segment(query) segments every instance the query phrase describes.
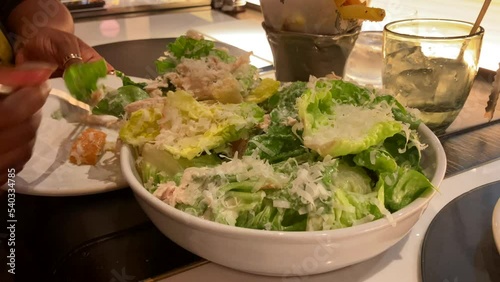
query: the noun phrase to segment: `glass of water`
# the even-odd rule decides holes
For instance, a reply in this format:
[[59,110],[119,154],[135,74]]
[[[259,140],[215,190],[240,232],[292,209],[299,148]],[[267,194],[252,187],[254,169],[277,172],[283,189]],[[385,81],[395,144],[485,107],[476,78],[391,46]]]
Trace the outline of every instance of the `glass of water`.
[[402,104],[419,110],[421,120],[438,135],[442,135],[459,114],[469,94],[478,69],[478,64],[484,31],[480,26],[475,33],[470,34],[474,24],[462,21],[439,19],[411,19],[392,22],[386,25],[383,32],[383,60],[382,81],[385,91],[395,96]]
[[382,31],[364,31],[359,34],[353,49],[346,61],[343,75],[343,79],[346,81],[353,82],[359,85],[377,89],[382,88],[382,80],[381,76],[383,63],[382,52]]

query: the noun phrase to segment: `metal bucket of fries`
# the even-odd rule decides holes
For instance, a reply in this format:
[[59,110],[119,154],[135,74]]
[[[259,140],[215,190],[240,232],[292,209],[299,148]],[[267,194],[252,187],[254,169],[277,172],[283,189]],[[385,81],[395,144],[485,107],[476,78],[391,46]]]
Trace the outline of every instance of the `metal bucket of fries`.
[[308,81],[310,76],[322,77],[327,75],[333,73],[339,76],[343,75],[345,63],[354,45],[360,30],[359,26],[351,31],[340,35],[321,35],[275,30],[268,27],[263,23],[273,55],[276,74],[276,79],[283,82],[296,81]]
[[334,73],[339,76],[343,75],[345,62],[354,46],[364,20],[379,21],[384,18],[385,13],[383,9],[368,7],[370,0],[317,0],[313,1],[299,0],[261,0],[261,7],[264,18],[263,27],[265,31],[273,54],[276,71],[276,79],[283,81],[293,81],[297,80],[308,81],[310,75],[319,77]]

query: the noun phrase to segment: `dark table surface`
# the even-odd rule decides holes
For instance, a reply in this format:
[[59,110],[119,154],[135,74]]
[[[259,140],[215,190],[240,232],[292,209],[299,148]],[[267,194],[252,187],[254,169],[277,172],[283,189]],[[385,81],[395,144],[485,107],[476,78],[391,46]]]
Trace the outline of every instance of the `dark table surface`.
[[[16,281],[138,281],[159,275],[203,260],[181,248],[160,233],[141,210],[129,188],[125,189],[94,195],[67,197],[47,197],[16,194],[16,207]],[[442,136],[441,140],[448,156],[448,167],[447,176],[449,176],[500,157],[500,148],[494,140],[500,140],[500,122],[484,124]],[[163,53],[165,47],[172,39],[141,40],[113,43],[95,47],[113,66],[131,76],[146,77],[154,77],[154,68],[152,62]],[[12,276],[1,270],[6,265],[7,249],[7,232],[5,228],[0,228],[0,281],[11,281]],[[478,77],[487,82],[492,79],[491,71],[481,70]],[[216,44],[229,48],[231,53],[238,54],[244,51],[221,43]],[[8,222],[6,209],[0,213],[0,223]],[[3,207],[7,207],[7,197],[5,193],[0,198]]]
[[495,205],[500,197],[500,181],[496,181],[471,190],[454,199],[441,209],[430,224],[422,243],[421,264],[423,282],[442,281],[470,281],[493,282],[500,281],[500,257],[494,241],[492,229],[492,216]]

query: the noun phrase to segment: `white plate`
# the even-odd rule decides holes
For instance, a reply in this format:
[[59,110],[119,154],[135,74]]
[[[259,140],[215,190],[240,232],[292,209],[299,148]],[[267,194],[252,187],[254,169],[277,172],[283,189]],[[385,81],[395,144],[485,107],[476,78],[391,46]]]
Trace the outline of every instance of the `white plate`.
[[492,225],[493,235],[499,254],[500,252],[500,199],[498,199],[497,203],[494,208],[492,219]]
[[[83,130],[90,126],[68,122],[64,119],[53,119],[52,114],[60,108],[60,99],[50,95],[42,110],[42,119],[32,157],[23,170],[16,175],[15,182],[16,192],[22,194],[52,196],[73,196],[100,193],[128,187],[127,183],[122,176],[118,156],[112,152],[106,152],[95,166],[84,165],[78,166],[68,162],[69,154],[73,141]],[[109,76],[101,81],[106,85],[116,88],[122,85],[121,80],[114,76]],[[91,126],[107,133],[107,141],[116,141],[118,134],[117,130]],[[67,91],[62,78],[56,78],[49,81],[52,88]]]

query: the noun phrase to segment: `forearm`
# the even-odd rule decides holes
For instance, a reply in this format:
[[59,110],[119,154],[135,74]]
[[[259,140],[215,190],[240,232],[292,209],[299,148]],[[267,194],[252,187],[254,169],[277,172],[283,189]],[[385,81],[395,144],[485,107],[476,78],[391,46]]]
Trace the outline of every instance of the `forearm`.
[[39,29],[48,27],[68,32],[73,33],[74,29],[74,25],[72,17],[69,11],[62,3],[57,0],[23,0],[12,12],[8,18],[7,25],[10,30],[19,36],[26,39],[34,36]]

